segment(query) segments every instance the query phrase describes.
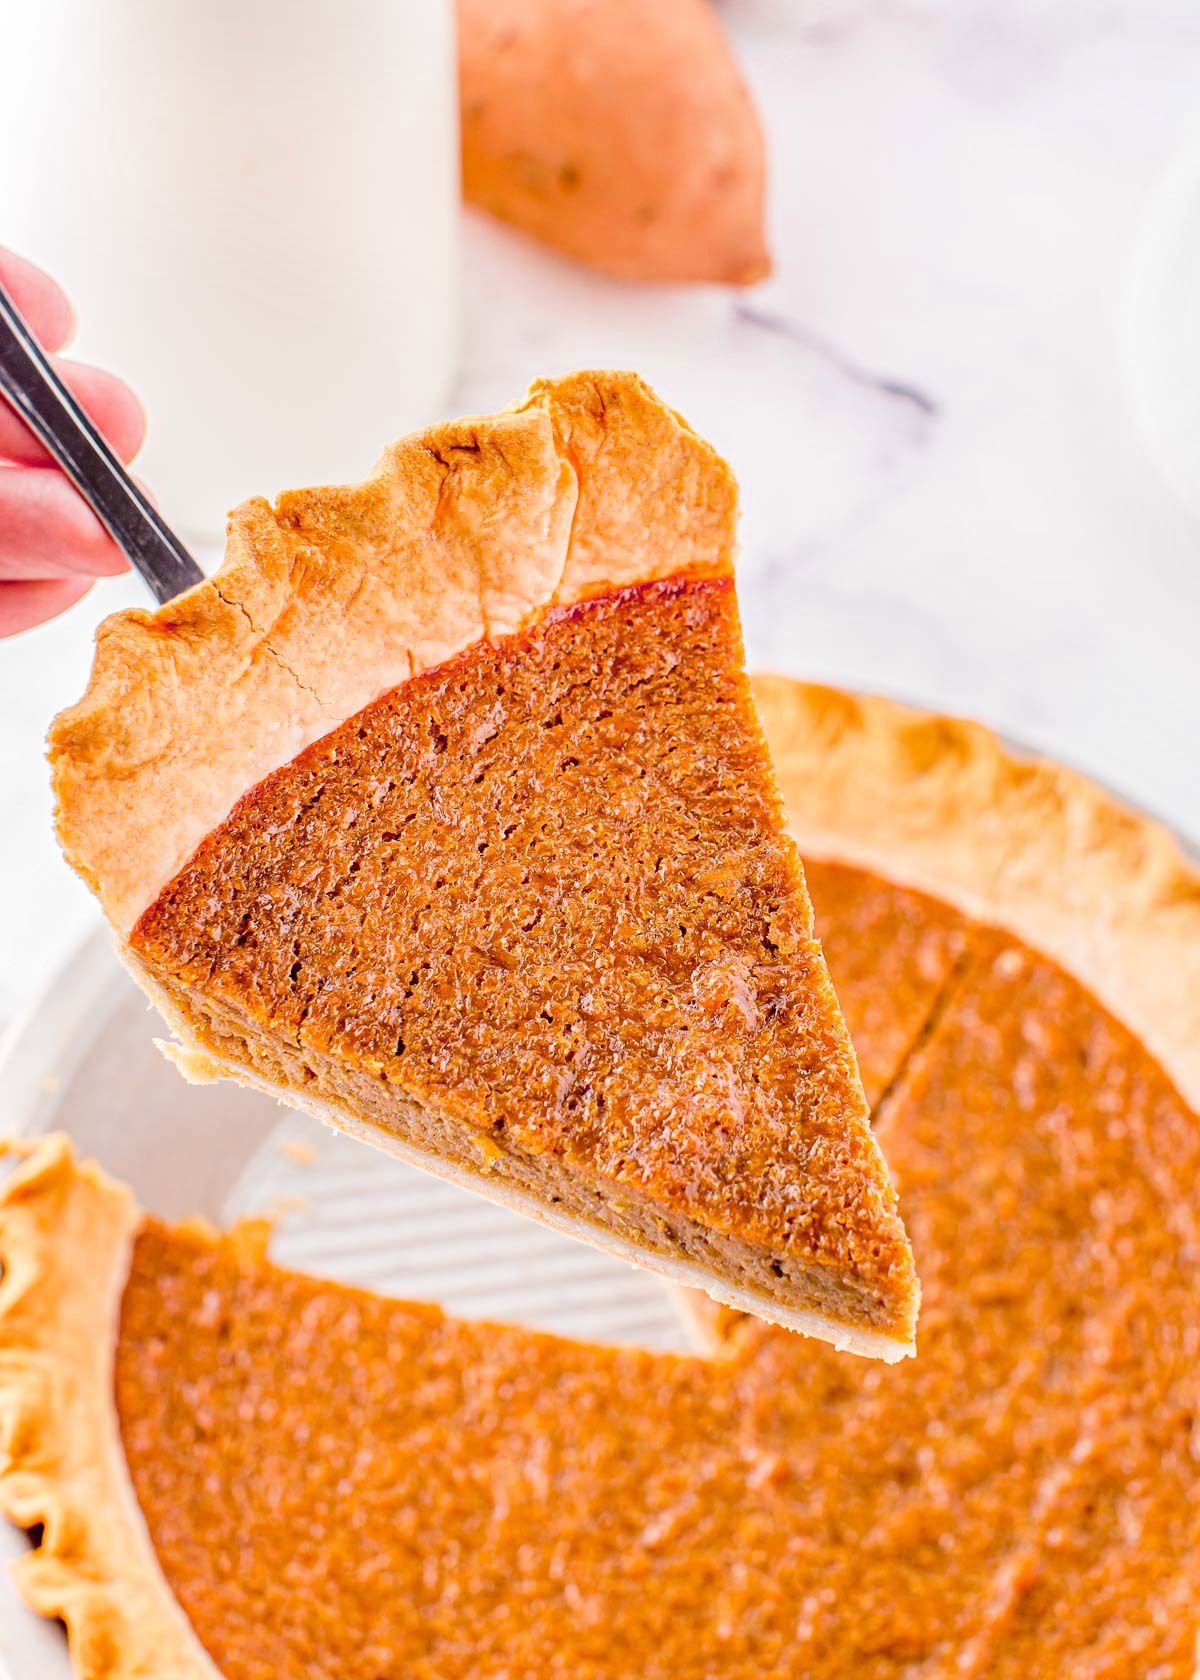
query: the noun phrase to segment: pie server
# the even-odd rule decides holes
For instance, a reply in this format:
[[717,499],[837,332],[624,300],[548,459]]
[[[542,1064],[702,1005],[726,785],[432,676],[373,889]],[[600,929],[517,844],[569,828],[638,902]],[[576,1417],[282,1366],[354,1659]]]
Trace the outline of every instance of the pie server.
[[203,573],[193,557],[132,479],[88,416],[59,378],[6,289],[0,283],[0,394],[54,457],[161,604],[203,580]]

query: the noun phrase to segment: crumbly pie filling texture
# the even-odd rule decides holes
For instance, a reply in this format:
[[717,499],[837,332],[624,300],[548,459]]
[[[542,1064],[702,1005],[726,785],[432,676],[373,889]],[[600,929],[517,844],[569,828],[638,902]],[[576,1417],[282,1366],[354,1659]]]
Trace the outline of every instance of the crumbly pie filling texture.
[[404,1157],[745,1310],[887,1360],[913,1351],[919,1293],[912,1254],[819,942],[744,667],[732,571],[735,489],[725,464],[633,375],[591,374],[541,384],[510,411],[404,439],[363,486],[303,492],[236,510],[225,564],[213,579],[154,613],[121,614],[101,630],[90,690],[52,731],[61,839],[117,926],[123,957],[171,1024],[186,1075],[249,1082]]
[[[271,1267],[259,1229],[169,1228],[138,1212],[125,1192],[51,1142],[20,1170],[0,1208],[0,1395],[5,1454],[0,1500],[18,1522],[47,1524],[21,1584],[42,1613],[67,1616],[79,1674],[259,1677],[440,1675],[850,1676],[1057,1680],[1064,1674],[1194,1680],[1200,1624],[1200,1377],[1197,1088],[1190,1033],[1172,1041],[1194,998],[1197,880],[1167,838],[1066,773],[1019,763],[980,731],[799,685],[766,683],[759,693],[830,959],[923,1270],[925,1297],[919,1358],[897,1365],[863,1362],[743,1316],[714,1324],[714,1356],[697,1360],[583,1345],[511,1327],[474,1324]],[[937,899],[912,879],[933,867],[933,841],[916,838],[917,790],[886,804],[911,837],[867,835],[893,850],[892,877],[856,858],[854,817],[836,840],[818,766],[849,768],[853,757],[875,782],[889,762],[939,798],[959,778],[959,826],[942,832],[948,886]],[[1032,878],[989,855],[990,812],[1025,786],[1042,844],[1054,776],[1059,868],[1110,877],[1069,963],[1057,884],[1047,876],[1046,945],[1031,942]],[[1178,1015],[1157,1020],[1157,1054],[1087,979],[1090,952],[1122,950],[1129,964],[1106,981],[1132,1018],[1161,1000],[1158,964],[1138,978],[1120,875],[1138,846],[1138,937],[1177,952]],[[979,800],[974,893],[964,889],[974,799]],[[120,1545],[92,1512],[118,1495]]]

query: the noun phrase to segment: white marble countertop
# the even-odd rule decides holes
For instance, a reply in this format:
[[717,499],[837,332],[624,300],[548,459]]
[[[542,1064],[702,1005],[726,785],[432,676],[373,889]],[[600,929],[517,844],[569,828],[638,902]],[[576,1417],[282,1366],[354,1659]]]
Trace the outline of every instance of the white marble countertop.
[[[1200,525],[1173,497],[1138,440],[1122,360],[1121,307],[1147,199],[1198,114],[1200,11],[1193,0],[834,0],[819,6],[770,0],[730,0],[726,10],[763,111],[771,150],[775,278],[751,294],[634,289],[604,282],[476,221],[469,228],[461,408],[483,410],[511,400],[532,376],[582,365],[636,366],[733,460],[744,490],[742,597],[751,663],[898,695],[982,719],[1092,772],[1193,835],[1200,835]],[[96,620],[144,597],[132,581],[107,583],[63,620],[0,646],[0,745],[5,771],[0,908],[0,1019],[21,1009],[95,919],[92,901],[55,852],[42,741],[49,716],[81,691]]]

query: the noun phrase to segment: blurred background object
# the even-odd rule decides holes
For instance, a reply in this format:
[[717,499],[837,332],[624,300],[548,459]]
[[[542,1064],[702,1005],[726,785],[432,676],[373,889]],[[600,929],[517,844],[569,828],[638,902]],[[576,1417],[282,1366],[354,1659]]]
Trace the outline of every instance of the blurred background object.
[[169,0],[40,0],[5,12],[7,76],[0,106],[0,221],[5,241],[52,271],[80,305],[82,353],[122,374],[141,393],[152,423],[138,466],[171,522],[194,538],[220,538],[227,509],[251,493],[271,494],[292,484],[359,476],[388,438],[444,413],[453,375],[457,329],[458,147],[452,0],[354,0],[207,0],[194,6]]
[[464,191],[472,203],[602,272],[634,280],[752,283],[769,272],[764,229],[764,146],[757,113],[710,0],[458,0]]
[[1200,138],[1199,134],[1182,150],[1164,175],[1146,214],[1130,275],[1127,309],[1127,356],[1137,415],[1148,448],[1180,498],[1200,517]]

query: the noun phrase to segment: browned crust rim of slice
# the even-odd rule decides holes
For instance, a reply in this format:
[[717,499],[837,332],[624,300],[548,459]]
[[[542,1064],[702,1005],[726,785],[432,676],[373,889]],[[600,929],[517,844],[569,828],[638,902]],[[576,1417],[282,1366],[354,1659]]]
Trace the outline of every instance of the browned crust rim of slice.
[[979,920],[1006,929],[1068,970],[1142,1040],[1193,1108],[1200,1111],[1200,875],[1167,828],[1130,809],[1085,776],[1044,759],[1020,756],[982,725],[780,676],[759,676],[752,684],[793,835],[803,856],[852,863],[947,901]]
[[634,374],[600,372],[537,382],[524,399],[498,414],[437,426],[392,445],[363,484],[287,492],[274,505],[254,498],[232,512],[225,559],[214,576],[158,610],[121,612],[100,626],[91,678],[83,700],[57,717],[50,736],[59,836],[70,861],[91,885],[122,934],[247,789],[383,693],[478,641],[517,631],[546,611],[611,589],[677,574],[714,575],[732,569],[737,509],[733,477],[718,456]]
[[0,1193],[0,1510],[20,1528],[42,1527],[41,1543],[15,1566],[16,1587],[33,1610],[67,1625],[74,1668],[81,1680],[138,1680],[151,1672],[163,1680],[220,1680],[162,1575],[125,1466],[113,1394],[113,1367],[120,1303],[140,1214],[130,1192],[89,1162],[78,1163],[65,1136],[55,1134],[31,1146],[6,1146],[26,1156]]

